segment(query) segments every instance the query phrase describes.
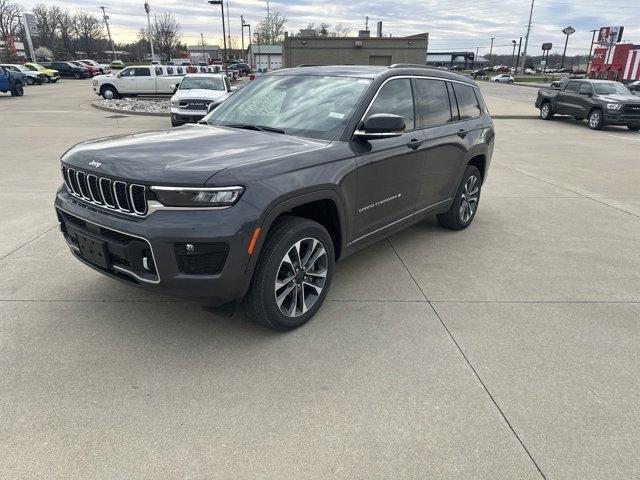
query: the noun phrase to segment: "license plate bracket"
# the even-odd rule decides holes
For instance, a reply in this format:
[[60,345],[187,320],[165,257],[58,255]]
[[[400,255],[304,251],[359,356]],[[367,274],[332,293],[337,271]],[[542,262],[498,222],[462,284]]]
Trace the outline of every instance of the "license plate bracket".
[[110,262],[105,242],[103,242],[97,239],[78,232],[77,237],[80,254],[82,258],[92,263],[104,268],[110,268]]

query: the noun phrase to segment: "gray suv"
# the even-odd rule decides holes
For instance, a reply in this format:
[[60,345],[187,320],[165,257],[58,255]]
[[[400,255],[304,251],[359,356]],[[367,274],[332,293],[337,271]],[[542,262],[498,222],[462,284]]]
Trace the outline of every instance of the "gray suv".
[[335,261],[434,214],[442,226],[457,231],[469,226],[477,212],[482,185],[486,178],[494,146],[494,127],[477,85],[469,78],[444,70],[414,65],[383,66],[320,66],[278,70],[248,84],[197,124],[161,131],[119,136],[84,142],[68,150],[62,157],[63,184],[56,194],[55,207],[66,242],[75,258],[104,274],[130,284],[161,293],[202,299],[212,306],[240,299],[250,318],[275,329],[288,330],[304,324],[319,310],[331,285]]

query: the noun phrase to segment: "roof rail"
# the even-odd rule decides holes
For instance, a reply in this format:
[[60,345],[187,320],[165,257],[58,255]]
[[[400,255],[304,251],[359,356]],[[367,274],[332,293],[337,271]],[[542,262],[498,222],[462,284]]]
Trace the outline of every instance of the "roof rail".
[[398,63],[397,64],[393,64],[388,67],[389,68],[424,68],[429,69],[438,68],[422,64],[399,63]]

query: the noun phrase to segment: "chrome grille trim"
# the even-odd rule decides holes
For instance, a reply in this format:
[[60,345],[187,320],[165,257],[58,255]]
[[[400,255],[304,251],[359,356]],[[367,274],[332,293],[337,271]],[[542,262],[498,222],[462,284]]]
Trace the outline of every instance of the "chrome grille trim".
[[140,217],[148,216],[149,210],[147,194],[147,186],[113,179],[73,168],[63,164],[60,168],[66,188],[69,194],[90,204],[129,215]]

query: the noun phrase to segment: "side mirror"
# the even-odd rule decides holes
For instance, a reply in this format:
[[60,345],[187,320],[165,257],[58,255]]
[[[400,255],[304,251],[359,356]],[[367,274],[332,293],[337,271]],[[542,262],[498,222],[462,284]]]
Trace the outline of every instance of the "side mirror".
[[170,88],[172,88],[174,95],[177,91],[179,86],[179,84],[174,84],[176,85],[171,85]]
[[360,139],[370,140],[384,138],[388,138],[401,136],[405,130],[405,122],[404,117],[397,115],[380,113],[382,114],[375,114],[366,119],[363,124],[361,129],[355,131],[353,135]]

